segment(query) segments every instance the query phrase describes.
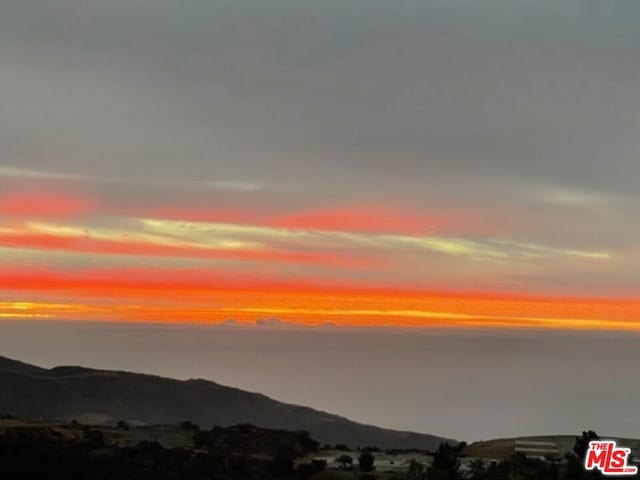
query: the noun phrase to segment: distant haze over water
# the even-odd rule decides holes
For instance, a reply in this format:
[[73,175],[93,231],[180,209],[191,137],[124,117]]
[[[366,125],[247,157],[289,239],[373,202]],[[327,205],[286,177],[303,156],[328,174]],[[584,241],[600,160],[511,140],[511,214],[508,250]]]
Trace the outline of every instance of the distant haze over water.
[[282,401],[310,406],[361,421],[386,427],[432,433],[467,440],[532,434],[573,433],[589,427],[605,435],[640,437],[640,417],[636,414],[640,388],[637,382],[637,367],[640,363],[639,336],[634,334],[518,331],[402,330],[377,329],[361,330],[326,328],[290,329],[271,326],[243,327],[211,327],[2,321],[0,325],[0,354],[47,367],[64,364],[141,372],[179,378],[204,378],[231,386],[263,393]]

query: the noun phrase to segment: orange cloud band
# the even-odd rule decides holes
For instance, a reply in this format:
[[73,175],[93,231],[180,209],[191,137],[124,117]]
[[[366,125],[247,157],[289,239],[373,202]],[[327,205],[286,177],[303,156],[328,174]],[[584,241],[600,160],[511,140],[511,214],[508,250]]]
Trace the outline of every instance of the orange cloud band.
[[[0,288],[21,301],[6,303],[2,315],[15,314],[59,318],[216,323],[230,317],[243,321],[253,321],[259,317],[277,317],[283,320],[307,324],[335,323],[352,326],[394,325],[399,326],[450,326],[521,327],[640,330],[640,301],[624,299],[574,298],[570,299],[497,295],[474,295],[421,292],[368,287],[358,288],[310,282],[280,281],[254,275],[222,274],[215,275],[183,270],[161,271],[121,269],[106,269],[71,273],[52,271],[17,271],[0,273]],[[61,299],[55,302],[39,303],[36,299],[42,296]],[[9,308],[10,304],[26,305],[30,308]]]

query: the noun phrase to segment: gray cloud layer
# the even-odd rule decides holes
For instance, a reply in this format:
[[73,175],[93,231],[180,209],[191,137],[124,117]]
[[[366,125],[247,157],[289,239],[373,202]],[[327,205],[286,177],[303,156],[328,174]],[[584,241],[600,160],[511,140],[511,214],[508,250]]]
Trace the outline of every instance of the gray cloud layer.
[[[638,207],[640,100],[640,3],[634,0],[602,1],[409,1],[372,0],[272,1],[80,0],[10,0],[0,4],[0,166],[50,172],[70,178],[128,178],[139,181],[206,182],[223,187],[268,186],[279,192],[295,191],[299,202],[346,202],[363,198],[403,200],[419,208],[472,207],[505,230],[507,237],[565,248],[605,250],[638,248],[640,230],[633,221]],[[125,197],[133,201],[145,192],[131,192]],[[120,188],[107,186],[115,197],[121,197]]]
[[631,19],[640,19],[638,2],[484,2],[477,6],[465,1],[441,2],[272,2],[80,1],[42,1],[5,1],[0,11],[2,36],[3,158],[21,160],[35,168],[51,162],[55,168],[107,173],[125,168],[144,176],[152,165],[156,175],[198,177],[203,169],[212,175],[235,176],[256,170],[254,175],[284,181],[304,178],[311,173],[327,178],[357,178],[365,166],[377,181],[406,182],[406,177],[465,173],[479,176],[565,184],[587,189],[634,191],[639,172],[637,131],[640,124],[640,38]]

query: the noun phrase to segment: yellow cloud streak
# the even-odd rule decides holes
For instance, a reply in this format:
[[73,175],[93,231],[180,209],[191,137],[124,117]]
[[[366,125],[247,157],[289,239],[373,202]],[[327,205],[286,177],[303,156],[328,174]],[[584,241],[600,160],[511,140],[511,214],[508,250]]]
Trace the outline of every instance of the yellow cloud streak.
[[577,257],[595,260],[607,260],[611,258],[610,253],[601,251],[585,251],[573,249],[564,249],[500,239],[473,239],[457,237],[396,235],[319,230],[297,229],[223,223],[187,222],[168,220],[141,219],[142,224],[149,230],[181,238],[200,238],[212,235],[219,235],[246,240],[247,238],[293,242],[313,246],[332,246],[342,244],[357,244],[361,246],[383,249],[401,249],[412,248],[426,250],[453,256],[464,256],[474,259],[495,259],[555,257]]
[[[148,243],[163,246],[177,247],[231,249],[258,248],[263,245],[259,243],[245,240],[241,241],[231,238],[226,238],[210,234],[206,238],[184,235],[180,239],[173,236],[153,234],[132,229],[84,227],[69,225],[56,225],[38,222],[28,222],[27,227],[29,232],[52,235],[61,237],[82,238],[91,238],[97,240],[120,242],[133,242]],[[14,229],[13,233],[24,233]]]

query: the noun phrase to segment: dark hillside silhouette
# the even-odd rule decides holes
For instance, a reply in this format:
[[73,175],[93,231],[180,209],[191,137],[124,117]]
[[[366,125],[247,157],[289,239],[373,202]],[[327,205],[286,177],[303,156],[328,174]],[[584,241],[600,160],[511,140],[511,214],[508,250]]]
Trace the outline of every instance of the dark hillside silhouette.
[[204,380],[192,380],[182,381],[148,375],[65,366],[51,369],[43,369],[0,357],[0,412],[13,414],[21,418],[34,419],[38,418],[72,420],[92,417],[106,419],[114,424],[121,421],[149,424],[178,424],[186,419],[205,429],[248,423],[267,428],[308,431],[313,438],[323,443],[346,443],[352,446],[374,444],[384,448],[434,448],[445,439],[430,435],[384,429],[354,422],[342,417],[305,407],[282,403],[260,394],[248,392]]

